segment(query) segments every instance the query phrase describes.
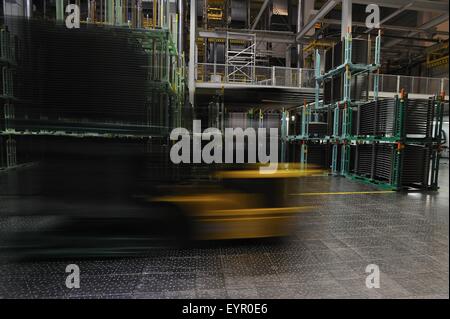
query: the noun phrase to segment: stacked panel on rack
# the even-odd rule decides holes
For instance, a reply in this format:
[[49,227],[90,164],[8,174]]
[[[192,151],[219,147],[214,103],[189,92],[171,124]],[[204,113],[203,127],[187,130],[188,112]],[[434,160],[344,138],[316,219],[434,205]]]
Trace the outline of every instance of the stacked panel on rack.
[[[325,81],[323,86],[324,96],[324,104],[336,103],[343,99],[342,90],[343,92],[343,75],[341,74]],[[336,43],[336,44],[325,52],[325,72],[327,72],[338,67],[344,63],[344,48],[345,46],[343,41]],[[361,100],[367,98],[367,88],[369,83],[367,73],[352,76],[351,83],[351,100]],[[352,39],[352,59],[354,64],[368,64],[368,39]]]
[[404,155],[402,163],[402,168],[401,181],[403,186],[407,187],[420,188],[427,187],[430,174],[430,164],[432,149],[428,146],[424,145],[410,144],[406,144],[404,151]]
[[358,120],[355,132],[357,136],[392,136],[394,132],[395,119],[394,115],[396,108],[395,99],[381,99],[377,101],[371,101],[360,105],[357,109],[357,118]]
[[393,183],[393,171],[392,167],[394,162],[395,150],[395,145],[390,143],[389,144],[385,143],[379,143],[375,145],[375,151],[374,174],[373,179],[379,181],[387,182],[389,183]]
[[307,164],[317,165],[319,167],[329,169],[330,165],[331,157],[331,144],[327,143],[307,143]]
[[[30,149],[25,139],[38,135],[48,137],[35,141],[46,144],[45,149],[49,157],[54,144],[50,140],[56,136],[81,137],[86,145],[96,144],[96,139],[105,140],[100,145],[106,149],[118,141],[105,139],[122,139],[124,143],[131,143],[129,139],[148,140],[152,139],[152,144],[165,144],[171,128],[180,126],[184,103],[184,70],[168,30],[146,30],[107,26],[83,25],[77,30],[68,29],[64,26],[44,21],[16,19],[11,22],[17,31],[20,43],[18,55],[20,59],[17,69],[18,82],[17,93],[18,100],[13,118],[9,117],[9,129],[17,140],[17,152],[19,162],[27,162],[35,157],[34,150]],[[26,149],[30,151],[30,156],[25,154]]]
[[437,173],[439,160],[440,130],[442,123],[442,102],[434,98],[426,99],[401,99],[397,97],[392,99],[382,99],[359,105],[357,109],[357,129],[351,139],[356,145],[355,159],[356,163],[355,168],[351,173],[355,176],[365,178],[374,183],[383,183],[395,189],[437,189]]
[[434,113],[434,99],[407,99],[406,110],[405,128],[407,137],[428,138],[432,137],[432,133]]
[[355,173],[361,176],[366,177],[371,177],[372,173],[373,151],[373,146],[369,144],[361,144],[355,146],[356,150],[355,154],[356,158],[355,160],[356,162]]
[[376,128],[375,135],[382,136],[393,136],[395,133],[395,119],[396,103],[396,99],[381,99],[376,102],[377,106],[376,115],[377,116],[376,123]]

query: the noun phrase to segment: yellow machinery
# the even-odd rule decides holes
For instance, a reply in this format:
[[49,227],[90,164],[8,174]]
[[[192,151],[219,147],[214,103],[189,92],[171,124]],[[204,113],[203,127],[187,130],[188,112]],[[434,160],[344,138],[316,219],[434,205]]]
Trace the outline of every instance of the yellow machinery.
[[277,237],[286,236],[290,234],[296,221],[297,213],[312,211],[313,207],[289,205],[285,192],[288,179],[317,174],[321,174],[323,170],[313,169],[285,168],[285,164],[280,164],[281,168],[272,174],[261,174],[259,169],[252,169],[221,171],[214,175],[215,180],[214,184],[208,185],[185,186],[175,189],[175,194],[156,198],[155,201],[169,203],[181,210],[189,222],[191,238],[198,240],[210,240]]

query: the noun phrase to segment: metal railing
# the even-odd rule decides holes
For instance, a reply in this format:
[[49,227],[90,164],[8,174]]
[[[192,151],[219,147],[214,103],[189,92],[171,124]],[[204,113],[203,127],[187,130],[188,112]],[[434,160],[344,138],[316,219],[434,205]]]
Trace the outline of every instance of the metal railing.
[[[307,88],[311,89],[315,88],[314,69],[291,68],[274,66],[275,67],[257,66],[240,66],[209,63],[198,63],[196,66],[196,83],[224,83],[248,85],[267,86],[274,86],[296,88]],[[398,93],[403,89],[409,94],[437,95],[444,91],[448,97],[449,87],[449,78],[438,78],[380,74],[379,79],[379,92],[394,93]],[[374,74],[371,74],[369,87],[373,88],[373,80]]]
[[[437,95],[444,91],[448,96],[449,88],[449,78],[437,78],[425,77],[409,76],[397,75],[381,74],[379,82],[379,92],[384,92],[395,93],[399,92],[403,89],[409,94]],[[373,83],[373,75],[372,73],[371,78],[371,83]]]
[[315,88],[314,74],[314,70],[310,69],[303,69],[280,67],[252,66],[241,66],[207,63],[200,63],[196,65],[196,83],[223,83],[240,84],[264,86],[276,86],[298,88]]

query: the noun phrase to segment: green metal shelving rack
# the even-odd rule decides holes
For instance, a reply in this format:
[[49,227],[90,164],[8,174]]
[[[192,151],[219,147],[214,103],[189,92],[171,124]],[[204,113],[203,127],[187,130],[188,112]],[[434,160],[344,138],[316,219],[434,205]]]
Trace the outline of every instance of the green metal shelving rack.
[[[351,83],[352,75],[356,75],[364,73],[374,73],[374,97],[378,98],[378,89],[379,77],[381,36],[379,32],[375,40],[375,49],[374,62],[371,64],[358,64],[352,63],[352,37],[351,33],[347,33],[344,39],[344,63],[322,75],[320,71],[321,59],[318,49],[315,53],[315,102],[303,105],[301,112],[302,112],[301,134],[287,137],[287,141],[301,141],[301,146],[300,161],[305,165],[308,161],[308,143],[313,142],[328,143],[332,143],[332,150],[331,171],[333,175],[347,175],[350,158],[349,149],[349,145],[351,133],[352,115],[352,106],[358,102],[351,101]],[[322,83],[327,80],[341,75],[344,74],[344,81],[343,98],[341,101],[329,104],[324,104],[320,99],[320,88]],[[332,132],[327,136],[320,138],[310,138],[308,130],[311,118],[314,114],[324,112],[333,113],[332,119],[333,121]],[[340,114],[342,109],[343,131],[339,133]],[[337,156],[341,147],[341,157]],[[341,162],[344,165],[337,165]]]
[[438,179],[440,155],[440,151],[442,140],[441,136],[443,116],[443,97],[435,97],[433,100],[433,116],[430,122],[432,123],[432,135],[428,137],[418,138],[409,137],[406,133],[406,125],[408,98],[406,93],[402,90],[401,94],[395,97],[394,125],[393,134],[390,136],[383,136],[371,135],[361,136],[353,135],[349,136],[348,140],[357,144],[369,143],[367,144],[382,143],[393,145],[392,156],[391,177],[389,181],[385,182],[370,178],[359,176],[356,174],[346,173],[345,175],[350,178],[363,181],[387,189],[397,190],[408,189],[408,187],[402,183],[404,151],[406,147],[415,145],[428,147],[430,151],[430,164],[431,168],[430,175],[422,189],[429,190],[438,190]]
[[161,29],[145,30],[142,29],[138,30],[134,30],[133,34],[136,38],[148,56],[149,60],[148,79],[147,85],[149,94],[157,92],[165,97],[168,101],[167,105],[160,105],[173,115],[171,123],[167,126],[177,127],[181,126],[182,122],[181,110],[184,105],[186,90],[186,72],[184,60],[184,55],[179,58],[177,48],[168,29]]
[[[407,136],[406,124],[408,117],[408,95],[403,91],[395,97],[395,108],[392,114],[393,120],[393,130],[387,134],[379,134],[374,131],[372,135],[358,135],[353,127],[354,119],[358,124],[360,120],[360,106],[366,103],[379,103],[379,79],[381,36],[379,32],[375,40],[374,61],[370,64],[352,64],[352,37],[349,32],[344,39],[344,63],[322,74],[320,72],[320,54],[316,50],[315,69],[315,101],[297,108],[296,112],[301,115],[300,133],[296,135],[290,135],[282,138],[288,142],[300,142],[300,163],[308,164],[308,146],[312,143],[327,143],[331,149],[330,169],[332,175],[345,177],[376,186],[383,189],[398,190],[415,188],[404,183],[406,175],[404,164],[406,148],[421,147],[426,155],[425,162],[419,169],[430,167],[429,171],[423,173],[424,180],[417,188],[428,190],[437,190],[440,155],[443,111],[443,97],[434,97],[431,124],[432,133],[423,138]],[[351,100],[351,91],[352,77],[362,73],[373,74],[373,99],[365,101]],[[323,82],[343,74],[343,89],[342,100],[334,103],[326,104],[320,100],[320,87]],[[359,174],[356,168],[358,164],[357,153],[353,154],[360,144],[372,147],[371,174]],[[312,137],[309,128],[313,118],[322,112],[327,112],[326,120],[327,126],[327,135],[320,137]],[[377,156],[379,148],[389,159],[390,167],[383,167],[388,177],[380,177],[376,171],[386,164],[377,163]],[[375,110],[374,127],[378,126],[377,112]],[[408,160],[414,159],[409,152]],[[359,118],[353,118],[357,113]]]

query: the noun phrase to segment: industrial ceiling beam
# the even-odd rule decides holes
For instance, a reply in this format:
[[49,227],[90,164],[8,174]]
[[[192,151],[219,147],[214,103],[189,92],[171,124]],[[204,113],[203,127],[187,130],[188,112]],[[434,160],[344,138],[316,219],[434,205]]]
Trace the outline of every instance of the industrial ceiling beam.
[[[441,35],[449,35],[449,32],[443,31],[434,31],[432,32],[429,30],[418,28],[409,27],[392,25],[383,25],[382,24],[381,29],[407,32],[414,31],[418,33],[426,33],[428,34],[433,33]],[[321,19],[321,22],[332,25],[341,25],[341,21],[336,19]],[[366,27],[366,26],[365,22],[353,21],[353,25],[359,27]]]
[[[427,30],[431,29],[444,22],[448,20],[449,16],[449,13],[447,12],[425,23],[418,27],[420,28],[418,29]],[[395,39],[391,41],[384,44],[384,47],[387,48],[391,47],[400,43],[405,40],[403,39]],[[412,37],[419,33],[420,32],[414,31],[408,33],[407,37]]]
[[256,34],[258,42],[283,43],[288,44],[296,44],[295,38],[295,34],[291,32],[276,31],[262,30],[235,29],[230,29],[226,30],[218,30],[214,31],[198,30],[198,36],[202,38],[214,38],[225,39],[227,31],[235,33],[244,33]]
[[256,27],[259,21],[267,6],[270,0],[265,0],[262,5],[259,12],[254,21],[251,27],[251,30],[254,30]]
[[296,37],[296,41],[298,41],[303,37],[304,37],[309,30],[313,28],[315,24],[333,9],[337,4],[341,2],[341,0],[330,0],[322,6],[322,7],[305,25],[301,30],[301,31],[297,33]]
[[[379,22],[380,27],[390,20],[396,16],[400,14],[409,8],[413,5],[413,2],[407,4],[406,5],[399,8],[396,11],[389,15],[387,17],[380,21],[380,24]],[[371,28],[366,30],[366,33],[370,32],[373,28]]]
[[419,0],[378,0],[374,3],[374,0],[352,0],[356,4],[366,4],[366,5],[375,3],[379,6],[381,7],[400,8],[412,2],[414,2],[412,6],[408,8],[410,10],[426,12],[438,12],[440,13],[448,11],[448,2],[441,1]]

